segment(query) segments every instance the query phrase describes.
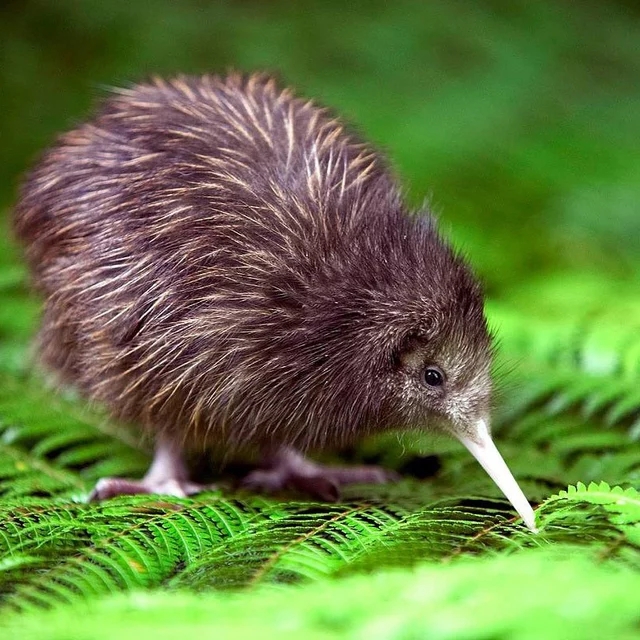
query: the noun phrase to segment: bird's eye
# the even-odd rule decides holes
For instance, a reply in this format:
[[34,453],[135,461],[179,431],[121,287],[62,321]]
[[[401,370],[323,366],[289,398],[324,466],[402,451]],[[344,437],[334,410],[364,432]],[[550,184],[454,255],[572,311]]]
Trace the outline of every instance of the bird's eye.
[[444,375],[440,369],[436,367],[431,366],[425,369],[423,376],[424,383],[429,386],[435,387],[440,386],[444,383]]

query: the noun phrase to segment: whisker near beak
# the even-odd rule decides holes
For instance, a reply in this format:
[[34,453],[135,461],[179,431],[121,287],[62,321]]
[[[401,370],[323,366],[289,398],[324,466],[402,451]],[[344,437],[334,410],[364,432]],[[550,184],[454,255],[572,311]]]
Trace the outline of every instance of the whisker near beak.
[[535,524],[535,515],[529,503],[492,440],[485,419],[480,419],[476,424],[475,433],[471,436],[464,434],[454,434],[478,461],[509,501],[531,531],[537,534],[538,530]]

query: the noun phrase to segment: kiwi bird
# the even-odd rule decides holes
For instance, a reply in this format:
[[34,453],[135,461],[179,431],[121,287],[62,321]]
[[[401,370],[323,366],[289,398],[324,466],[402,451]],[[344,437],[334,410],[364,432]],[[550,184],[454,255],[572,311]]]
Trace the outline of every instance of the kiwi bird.
[[34,284],[44,301],[38,344],[42,363],[60,379],[107,408],[115,418],[136,425],[156,443],[153,463],[143,479],[101,478],[92,494],[96,500],[123,493],[193,494],[202,488],[189,478],[185,455],[194,449],[255,450],[263,456],[263,465],[247,476],[246,485],[261,489],[295,488],[323,498],[335,498],[341,484],[385,481],[390,475],[378,467],[322,467],[303,456],[309,450],[339,447],[383,430],[426,428],[447,432],[458,438],[486,469],[530,528],[534,528],[533,512],[492,441],[489,429],[491,342],[484,315],[482,289],[466,262],[442,239],[428,210],[410,211],[404,203],[400,187],[382,156],[327,111],[261,74],[158,79],[113,92],[90,121],[61,136],[24,179],[15,213],[15,231],[23,244]]

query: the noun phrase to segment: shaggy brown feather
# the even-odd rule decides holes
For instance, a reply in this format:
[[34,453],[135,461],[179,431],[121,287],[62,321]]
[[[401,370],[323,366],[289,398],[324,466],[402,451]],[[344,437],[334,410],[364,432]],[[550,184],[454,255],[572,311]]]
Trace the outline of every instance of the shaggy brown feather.
[[[282,89],[269,77],[232,75],[156,80],[114,93],[91,121],[60,137],[25,180],[16,210],[15,226],[45,305],[39,342],[43,362],[88,397],[105,405],[116,418],[136,423],[153,435],[161,434],[187,448],[292,447],[303,449],[343,445],[366,434],[392,428],[466,423],[488,411],[490,347],[480,288],[464,261],[440,237],[428,212],[408,213],[397,184],[382,157],[325,110]],[[420,377],[428,364],[438,364],[447,378],[442,388],[429,388]]]

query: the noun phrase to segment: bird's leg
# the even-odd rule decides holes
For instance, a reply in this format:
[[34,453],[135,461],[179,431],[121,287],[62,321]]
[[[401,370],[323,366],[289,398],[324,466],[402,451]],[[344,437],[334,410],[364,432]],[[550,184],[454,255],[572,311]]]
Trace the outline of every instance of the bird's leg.
[[312,462],[292,448],[282,448],[266,457],[261,468],[253,471],[244,478],[243,486],[252,489],[272,492],[284,489],[293,489],[323,500],[334,501],[338,499],[340,486],[351,484],[376,484],[395,480],[399,477],[395,473],[376,466],[358,466],[348,467],[323,465]]
[[106,499],[120,495],[145,494],[158,494],[184,497],[195,494],[211,487],[194,483],[188,480],[188,472],[184,460],[182,449],[170,440],[159,438],[156,444],[153,461],[145,476],[140,480],[111,477],[99,479],[89,497],[89,501],[94,501]]

